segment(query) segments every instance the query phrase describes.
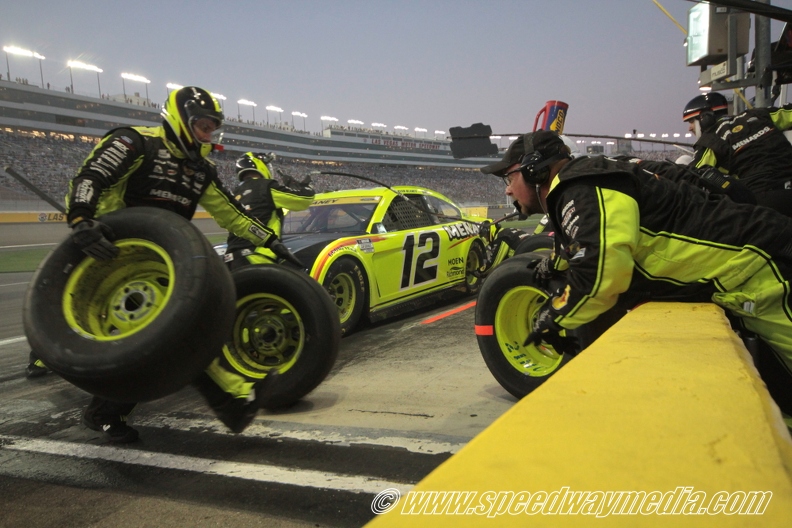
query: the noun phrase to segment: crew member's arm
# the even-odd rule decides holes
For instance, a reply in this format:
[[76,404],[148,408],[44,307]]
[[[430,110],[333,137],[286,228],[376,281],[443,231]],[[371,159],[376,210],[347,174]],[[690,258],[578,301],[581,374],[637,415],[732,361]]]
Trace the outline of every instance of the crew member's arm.
[[241,205],[219,182],[216,178],[212,178],[199,202],[210,214],[221,227],[250,242],[257,246],[269,247],[277,238],[276,234],[259,221],[247,214]]
[[783,131],[785,130],[792,129],[792,104],[787,104],[780,108],[770,111],[770,117],[777,128]]
[[550,299],[548,306],[553,322],[562,328],[572,329],[591,321],[614,305],[619,295],[627,290],[630,284],[634,265],[632,254],[638,242],[640,217],[637,203],[633,198],[621,192],[586,184],[573,184],[557,191],[562,193],[555,202],[556,208],[552,216],[559,226],[556,236],[561,237],[569,266],[566,274],[567,284]]
[[315,195],[314,189],[309,185],[302,185],[298,183],[292,186],[287,186],[275,181],[270,187],[271,194],[275,207],[285,209],[292,211],[301,211],[307,209],[313,202]]
[[144,141],[137,131],[127,128],[121,128],[113,131],[104,137],[85,160],[76,177],[71,180],[67,197],[67,217],[69,224],[73,225],[83,219],[91,219],[100,214],[125,207],[122,196],[126,178],[140,166],[144,158]]

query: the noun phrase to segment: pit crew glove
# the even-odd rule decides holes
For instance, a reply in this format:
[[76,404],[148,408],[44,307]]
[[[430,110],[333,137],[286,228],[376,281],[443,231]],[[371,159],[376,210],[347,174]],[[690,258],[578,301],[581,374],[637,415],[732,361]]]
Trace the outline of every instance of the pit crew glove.
[[119,248],[114,245],[110,241],[114,236],[112,229],[107,225],[96,220],[89,219],[85,220],[79,218],[76,223],[72,224],[71,239],[85,254],[97,260],[109,260],[117,256],[119,252]]
[[543,257],[545,258],[535,260],[528,264],[528,269],[533,271],[533,282],[540,288],[548,292],[550,288],[550,281],[559,276],[559,273],[554,266],[552,257]]
[[308,175],[299,183],[303,186],[306,187],[310,187],[312,183],[312,179],[310,175]]
[[269,249],[279,258],[296,266],[302,270],[306,269],[305,265],[292,253],[289,250],[281,241],[276,238],[273,238],[269,245],[265,246]]
[[557,353],[575,355],[579,350],[579,344],[577,338],[560,334],[566,331],[554,321],[554,315],[551,309],[550,299],[541,309],[535,321],[532,329],[523,345],[524,346],[531,344],[536,345],[538,350],[543,353],[545,352],[539,345],[544,342],[551,346]]
[[729,176],[712,167],[703,167],[698,171],[699,181],[702,187],[713,194],[725,194],[733,201],[737,203],[746,203],[755,205],[756,201],[755,196],[745,185],[735,178]]
[[486,220],[479,225],[479,230],[478,232],[479,236],[483,238],[489,242],[491,239],[491,233],[492,221]]

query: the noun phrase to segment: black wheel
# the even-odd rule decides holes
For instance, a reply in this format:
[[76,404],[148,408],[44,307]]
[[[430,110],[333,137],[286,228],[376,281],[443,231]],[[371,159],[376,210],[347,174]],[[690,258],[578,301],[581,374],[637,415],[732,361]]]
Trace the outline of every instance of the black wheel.
[[25,298],[23,321],[27,340],[47,366],[67,380],[86,391],[111,400],[132,402],[153,400],[175,392],[191,382],[219,353],[233,323],[235,294],[231,276],[199,230],[184,218],[165,210],[146,207],[136,207],[112,212],[100,218],[114,230],[114,244],[121,250],[116,259],[97,261],[84,255],[68,238],[53,250],[37,269]]
[[533,252],[545,254],[553,249],[554,245],[554,240],[552,235],[544,234],[536,234],[524,238],[515,249],[514,256]]
[[485,260],[485,250],[482,243],[475,241],[471,245],[465,263],[465,289],[466,293],[473,294],[478,292],[481,287],[482,282],[482,278],[475,273],[482,270]]
[[346,335],[352,331],[359,321],[366,305],[366,295],[367,291],[365,273],[358,261],[351,258],[340,258],[331,265],[322,284],[329,294],[337,309],[340,321],[341,335]]
[[319,385],[329,373],[337,357],[340,343],[340,325],[337,311],[326,291],[315,281],[303,273],[274,264],[270,265],[249,265],[234,271],[232,275],[237,293],[236,314],[231,338],[222,349],[225,359],[241,374],[252,379],[261,379],[273,368],[280,372],[275,394],[261,405],[268,409],[284,407],[295,403]]
[[557,353],[553,348],[546,345],[523,345],[529,333],[539,309],[548,298],[548,294],[534,284],[532,271],[527,269],[527,264],[543,256],[537,253],[526,253],[512,258],[499,265],[486,280],[479,293],[476,308],[475,319],[477,339],[481,353],[489,370],[500,384],[512,395],[520,399],[535,389],[569,360],[568,355]]

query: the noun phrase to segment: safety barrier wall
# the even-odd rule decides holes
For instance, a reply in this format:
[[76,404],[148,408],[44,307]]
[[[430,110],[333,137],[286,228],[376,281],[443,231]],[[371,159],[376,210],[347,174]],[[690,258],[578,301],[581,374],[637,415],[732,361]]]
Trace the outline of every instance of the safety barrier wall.
[[[792,521],[792,440],[779,412],[754,368],[750,355],[731,329],[721,309],[711,304],[650,303],[635,309],[585,351],[491,425],[408,492],[402,489],[401,499],[391,509],[368,524],[373,528],[396,526],[464,527],[469,526],[648,526],[789,526]],[[375,506],[387,508],[394,490],[382,495]],[[441,492],[475,492],[467,495]]]

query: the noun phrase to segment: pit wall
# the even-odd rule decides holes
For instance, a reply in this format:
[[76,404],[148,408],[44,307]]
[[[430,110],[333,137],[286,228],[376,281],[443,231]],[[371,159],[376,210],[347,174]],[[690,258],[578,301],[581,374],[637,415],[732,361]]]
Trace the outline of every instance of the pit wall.
[[[532,393],[528,395],[413,488],[401,491],[401,499],[386,513],[369,522],[371,528],[403,526],[462,527],[502,526],[565,527],[791,526],[792,512],[792,440],[779,412],[754,367],[750,355],[732,330],[721,309],[710,304],[648,303],[631,312],[593,344]],[[392,489],[375,507],[387,508],[395,494]]]

